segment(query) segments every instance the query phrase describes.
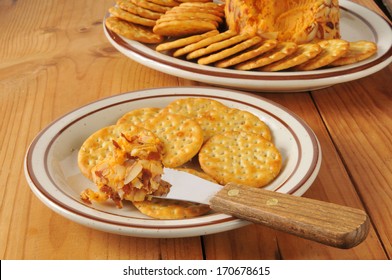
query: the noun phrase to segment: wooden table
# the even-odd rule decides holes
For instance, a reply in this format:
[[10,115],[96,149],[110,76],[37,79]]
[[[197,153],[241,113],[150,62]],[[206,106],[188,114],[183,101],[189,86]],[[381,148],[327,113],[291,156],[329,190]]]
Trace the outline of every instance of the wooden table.
[[[371,229],[366,241],[354,248],[345,250],[333,248],[299,238],[261,226],[253,225],[230,231],[206,236],[172,239],[151,239],[122,236],[94,230],[70,221],[50,210],[33,195],[26,182],[23,169],[23,160],[28,146],[38,132],[55,119],[76,108],[98,99],[129,91],[155,87],[198,85],[203,84],[168,75],[145,67],[127,58],[118,52],[109,43],[102,32],[102,17],[114,1],[71,0],[19,1],[4,0],[0,2],[0,109],[2,117],[0,128],[0,202],[0,259],[281,259],[392,259],[392,91],[391,87],[392,65],[368,77],[316,91],[299,93],[258,93],[285,106],[303,118],[315,132],[322,146],[323,160],[320,172],[312,187],[305,193],[307,197],[365,209],[371,218]],[[371,1],[357,0],[357,2],[381,14],[379,7]]]

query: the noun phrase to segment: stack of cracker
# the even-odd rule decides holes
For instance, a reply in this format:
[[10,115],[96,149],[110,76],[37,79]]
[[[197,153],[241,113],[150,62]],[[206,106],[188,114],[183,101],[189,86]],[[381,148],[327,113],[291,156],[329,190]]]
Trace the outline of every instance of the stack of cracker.
[[153,29],[154,33],[169,37],[180,37],[203,33],[209,31],[218,29],[223,22],[224,15],[223,6],[207,1],[205,2],[186,2],[174,7],[168,11],[158,19]]
[[352,64],[366,59],[374,55],[377,51],[377,45],[373,42],[363,40],[351,42],[341,39],[333,39],[325,40],[309,43],[298,44],[294,42],[281,42],[275,39],[264,39],[259,36],[246,33],[239,34],[231,30],[220,33],[207,32],[203,34],[190,36],[169,42],[159,44],[156,48],[157,51],[166,52],[175,57],[182,58],[204,65],[211,65],[221,68],[231,68],[239,70],[272,71],[280,71],[284,70],[293,71],[307,71],[319,69],[325,67],[332,67]]
[[222,22],[224,17],[223,6],[211,2],[211,0],[199,0],[195,1],[191,0],[117,0],[116,6],[109,8],[110,17],[106,19],[105,24],[109,29],[118,34],[127,38],[144,43],[153,44],[162,42],[165,38],[173,36],[176,37],[195,34],[217,29]]
[[[139,108],[126,113],[111,126],[103,128],[89,137],[82,146],[79,152],[79,166],[83,174],[98,185],[98,191],[87,190],[82,193],[82,199],[87,202],[111,199],[120,207],[123,200],[130,200],[139,211],[153,218],[168,219],[188,218],[202,215],[210,210],[208,206],[196,203],[172,201],[149,196],[157,196],[169,192],[169,184],[160,179],[164,167],[176,168],[214,182],[224,185],[230,182],[255,187],[263,187],[272,181],[279,174],[282,163],[281,154],[273,143],[271,132],[267,124],[249,112],[229,107],[215,100],[206,98],[186,98],[173,101],[164,108]],[[135,173],[135,162],[143,163]],[[120,151],[120,156],[116,155]]]

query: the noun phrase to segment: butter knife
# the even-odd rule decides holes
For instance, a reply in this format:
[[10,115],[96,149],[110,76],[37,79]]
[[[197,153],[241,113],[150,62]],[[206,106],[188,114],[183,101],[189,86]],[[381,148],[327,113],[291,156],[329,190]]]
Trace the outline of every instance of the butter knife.
[[368,216],[363,210],[303,197],[266,190],[262,188],[256,188],[230,183],[224,186],[208,181],[189,173],[165,167],[162,179],[173,185],[165,198],[170,199],[182,200],[208,204],[214,211],[223,213],[272,228],[327,245],[339,248],[352,248],[365,240],[368,233],[370,224]]

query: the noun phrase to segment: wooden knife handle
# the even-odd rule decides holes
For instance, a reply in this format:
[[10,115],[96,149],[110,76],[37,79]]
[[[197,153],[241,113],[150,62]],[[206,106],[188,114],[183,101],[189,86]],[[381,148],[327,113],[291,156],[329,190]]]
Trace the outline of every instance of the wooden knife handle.
[[307,239],[338,248],[351,248],[362,242],[367,236],[369,229],[369,219],[366,213],[362,210],[330,203],[292,195],[279,193],[258,188],[253,188],[229,183],[210,200],[211,208],[216,211],[226,213],[242,219],[257,223]]

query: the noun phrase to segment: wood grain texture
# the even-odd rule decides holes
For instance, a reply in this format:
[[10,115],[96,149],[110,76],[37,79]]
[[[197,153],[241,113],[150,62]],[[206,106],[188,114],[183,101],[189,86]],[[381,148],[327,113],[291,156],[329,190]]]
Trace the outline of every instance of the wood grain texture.
[[114,1],[38,1],[33,4],[23,1],[2,1],[0,9],[0,107],[3,116],[0,126],[0,177],[1,181],[0,194],[1,200],[0,223],[0,259],[202,259],[202,255],[200,237],[168,240],[134,238],[99,232],[76,224],[54,213],[40,202],[31,192],[24,178],[23,167],[23,159],[28,146],[38,132],[56,118],[78,107],[101,98],[128,91],[145,88],[181,85],[190,85],[194,83],[155,71],[136,63],[120,54],[108,43],[102,31],[102,19],[108,7],[112,6]]
[[355,186],[362,199],[367,206],[367,210],[373,221],[381,230],[377,232],[383,240],[389,256],[392,256],[391,228],[385,225],[392,223],[392,159],[392,89],[384,83],[392,76],[392,67],[391,66],[371,76],[356,82],[342,84],[313,94],[333,140],[339,152],[344,159],[344,163],[354,181]]
[[369,219],[366,213],[362,210],[327,202],[275,192],[229,183],[210,199],[212,210],[228,214],[281,231],[330,246],[345,249],[355,247],[366,239],[369,229]]
[[[0,129],[0,259],[259,259],[387,259],[392,257],[391,232],[392,213],[391,184],[391,91],[388,85],[392,72],[391,66],[369,77],[356,81],[309,93],[259,94],[291,109],[307,122],[319,138],[323,152],[323,160],[319,176],[304,196],[367,210],[372,223],[368,237],[362,244],[347,250],[333,248],[254,224],[227,232],[199,237],[172,239],[152,239],[121,236],[98,231],[74,223],[53,212],[39,201],[31,192],[24,177],[23,166],[24,156],[28,146],[39,131],[61,115],[95,100],[129,91],[147,88],[202,84],[168,75],[145,67],[127,58],[115,50],[106,39],[102,30],[102,18],[114,1],[72,0],[22,1],[0,0],[0,108],[2,115]],[[380,12],[371,0],[355,0],[359,3]]]

